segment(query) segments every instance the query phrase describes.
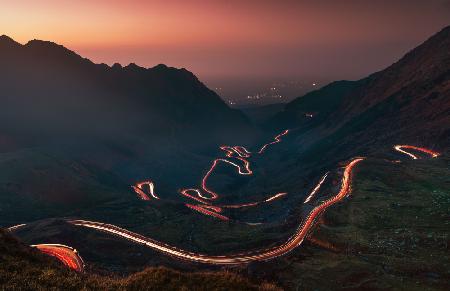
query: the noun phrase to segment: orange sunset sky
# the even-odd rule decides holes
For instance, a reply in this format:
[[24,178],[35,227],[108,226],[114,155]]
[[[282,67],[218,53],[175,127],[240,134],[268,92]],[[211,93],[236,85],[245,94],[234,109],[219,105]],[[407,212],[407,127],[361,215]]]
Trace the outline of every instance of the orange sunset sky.
[[351,79],[358,78],[388,65],[450,22],[450,1],[433,0],[427,1],[321,1],[187,1],[166,0],[162,1],[56,1],[52,0],[34,1],[1,1],[0,12],[0,34],[5,34],[22,43],[35,38],[57,42],[96,62],[127,64],[131,62],[148,67],[161,63],[177,67],[185,67],[206,80],[224,77],[249,78],[269,78],[274,77],[301,78],[307,76],[316,76],[334,79]]

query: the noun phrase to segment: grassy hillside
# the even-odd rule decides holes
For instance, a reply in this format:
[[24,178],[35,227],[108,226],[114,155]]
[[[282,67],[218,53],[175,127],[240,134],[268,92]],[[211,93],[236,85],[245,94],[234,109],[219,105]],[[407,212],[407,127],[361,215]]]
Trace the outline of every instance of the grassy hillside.
[[449,251],[450,225],[449,219],[450,207],[450,178],[448,165],[450,161],[448,155],[430,160],[405,160],[401,163],[389,163],[382,159],[367,159],[357,170],[354,178],[353,191],[350,197],[327,211],[309,240],[292,254],[279,260],[277,266],[266,264],[264,268],[271,268],[270,273],[275,274],[276,280],[280,281],[284,287],[294,290],[386,290],[450,290],[450,255]]
[[13,237],[6,231],[0,229],[0,286],[2,290],[22,290],[26,289],[33,290],[90,290],[94,289],[113,290],[279,290],[273,285],[265,283],[259,285],[234,273],[222,271],[221,272],[185,273],[163,268],[148,268],[141,272],[122,278],[102,275],[79,274],[64,267],[57,261],[43,254],[36,250],[22,244]]

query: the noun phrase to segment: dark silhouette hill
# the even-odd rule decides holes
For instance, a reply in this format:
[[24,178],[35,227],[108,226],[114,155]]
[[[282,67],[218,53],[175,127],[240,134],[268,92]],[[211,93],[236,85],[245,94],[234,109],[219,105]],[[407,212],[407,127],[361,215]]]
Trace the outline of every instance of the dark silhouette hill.
[[190,135],[196,133],[207,134],[209,138],[203,140],[204,143],[223,139],[231,134],[238,137],[240,132],[247,133],[250,128],[246,119],[241,113],[228,107],[217,94],[210,90],[191,73],[185,69],[174,69],[161,64],[147,69],[133,64],[123,67],[117,63],[111,67],[104,64],[95,64],[62,46],[47,41],[33,40],[23,46],[6,36],[0,36],[0,43],[0,128],[21,137],[28,134],[41,138],[72,134],[104,136],[134,134],[147,136],[164,135],[182,136],[188,141]]
[[[160,192],[164,192],[163,186],[176,181],[180,184],[193,182],[193,175],[208,165],[210,155],[215,155],[219,145],[226,143],[243,144],[254,138],[254,130],[247,119],[242,113],[227,106],[216,93],[209,89],[187,70],[158,65],[152,68],[144,68],[132,63],[127,66],[95,64],[62,46],[49,41],[33,40],[23,45],[3,35],[0,40],[0,201],[3,206],[0,210],[4,225],[70,213],[72,209],[79,210],[124,197],[135,200],[129,185],[144,179],[158,179]],[[169,195],[178,196],[175,186],[166,190]]]

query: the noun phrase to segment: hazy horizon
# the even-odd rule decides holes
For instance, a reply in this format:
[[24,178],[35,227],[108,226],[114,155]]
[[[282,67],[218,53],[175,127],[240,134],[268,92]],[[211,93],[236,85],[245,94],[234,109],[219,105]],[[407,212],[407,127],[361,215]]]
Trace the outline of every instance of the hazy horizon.
[[[1,34],[5,34],[22,43],[35,39],[49,40],[63,45],[96,63],[105,63],[111,65],[116,62],[125,65],[133,63],[146,67],[152,67],[161,63],[171,66],[190,70],[212,89],[223,87],[222,96],[225,100],[245,101],[246,96],[260,93],[274,82],[302,82],[305,86],[341,79],[355,80],[386,67],[396,61],[407,52],[447,25],[450,8],[449,2],[444,0],[422,1],[339,1],[317,1],[313,3],[305,1],[194,1],[132,1],[125,4],[120,1],[80,1],[75,4],[50,0],[46,0],[39,3],[24,1],[4,4],[0,13]],[[282,97],[286,102],[296,94],[292,93]],[[306,91],[304,87],[297,95]]]

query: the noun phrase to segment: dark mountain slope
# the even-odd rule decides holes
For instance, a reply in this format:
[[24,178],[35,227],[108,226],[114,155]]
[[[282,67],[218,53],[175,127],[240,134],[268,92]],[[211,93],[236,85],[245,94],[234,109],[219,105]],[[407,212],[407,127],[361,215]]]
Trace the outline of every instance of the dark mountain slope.
[[112,135],[133,133],[151,135],[185,134],[190,131],[212,133],[212,138],[221,139],[226,133],[249,130],[248,122],[241,113],[228,107],[217,94],[207,88],[191,73],[184,69],[176,69],[161,65],[148,69],[133,64],[123,67],[117,64],[112,67],[102,64],[96,64],[59,45],[50,42],[35,40],[29,42],[24,46],[3,35],[0,39],[0,100],[2,105],[0,111],[1,127],[7,132],[24,133],[46,133],[50,136],[76,133],[81,135],[92,134]]
[[[371,151],[397,143],[409,143],[444,149],[450,145],[450,51],[450,27],[447,27],[407,54],[403,58],[386,69],[359,81],[342,81],[333,83],[319,90],[299,98],[286,105],[285,109],[272,120],[270,125],[277,128],[298,127],[297,135],[309,132],[308,139],[302,147],[324,152],[330,150],[333,155],[345,153],[350,147],[354,152],[358,147],[362,151]],[[313,113],[313,118],[306,116]]]
[[284,106],[284,103],[275,103],[277,104],[273,104],[253,107],[241,108],[240,109],[252,122],[253,124],[260,125],[265,123],[272,118],[279,112],[283,110]]
[[148,69],[132,64],[125,67],[117,64],[110,67],[104,64],[95,64],[64,47],[51,42],[34,40],[22,45],[6,36],[0,36],[0,206],[0,225],[6,226],[25,221],[69,214],[71,210],[85,209],[119,199],[137,200],[130,186],[140,180],[153,179],[159,182],[158,191],[178,197],[177,189],[180,185],[189,185],[197,181],[193,174],[199,172],[208,165],[211,155],[216,155],[218,147],[223,143],[240,144],[249,142],[254,136],[254,131],[247,119],[242,113],[227,106],[218,95],[206,87],[190,71],[159,65]]

